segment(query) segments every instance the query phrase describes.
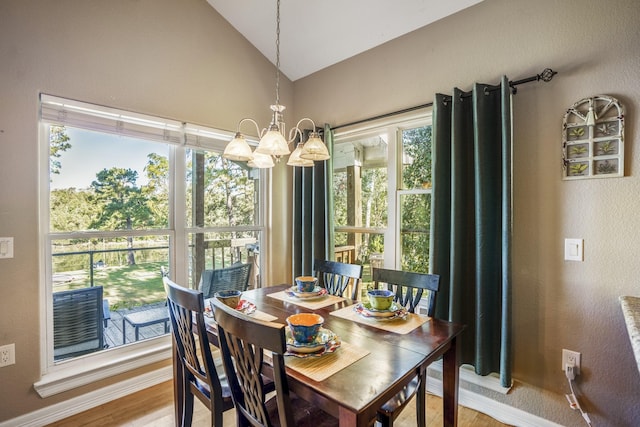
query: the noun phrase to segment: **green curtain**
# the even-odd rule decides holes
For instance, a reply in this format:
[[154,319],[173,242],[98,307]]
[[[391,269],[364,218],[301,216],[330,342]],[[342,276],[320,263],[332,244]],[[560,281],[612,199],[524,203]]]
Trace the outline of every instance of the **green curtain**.
[[500,375],[502,386],[511,386],[511,251],[512,229],[512,171],[511,94],[508,79],[504,76],[499,86],[475,83],[472,92],[466,93],[456,88],[451,96],[436,94],[433,110],[433,184],[431,260],[432,272],[442,276],[436,304],[436,317],[466,324],[467,328],[461,338],[461,363],[473,365],[476,373],[483,376],[496,371]]
[[[314,258],[325,259],[332,259],[333,253],[330,249],[333,245],[333,204],[332,177],[333,163],[332,158],[325,161],[316,161],[314,167],[294,167],[293,227],[292,273],[293,277],[312,274]],[[331,157],[333,154],[333,136],[329,125],[325,125],[323,136]]]

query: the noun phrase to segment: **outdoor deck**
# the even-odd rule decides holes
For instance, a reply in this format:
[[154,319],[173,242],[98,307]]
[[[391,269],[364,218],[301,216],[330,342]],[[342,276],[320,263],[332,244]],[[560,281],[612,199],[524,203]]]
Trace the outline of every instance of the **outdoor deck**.
[[[110,348],[123,345],[123,320],[124,316],[131,313],[160,308],[167,308],[165,302],[158,302],[160,303],[151,304],[131,309],[110,310],[111,319],[107,321],[107,327],[105,330],[105,343]],[[139,340],[156,337],[164,334],[164,323],[157,323],[153,325],[145,326],[139,328]],[[126,344],[135,342],[135,328],[125,321],[126,339]]]

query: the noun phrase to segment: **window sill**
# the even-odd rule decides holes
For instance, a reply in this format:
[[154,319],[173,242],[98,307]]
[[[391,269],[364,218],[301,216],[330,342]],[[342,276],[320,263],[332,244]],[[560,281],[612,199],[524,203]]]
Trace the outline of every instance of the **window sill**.
[[112,350],[103,351],[98,354],[83,357],[52,367],[42,375],[40,381],[34,383],[34,388],[40,396],[44,398],[80,387],[110,377],[154,363],[172,358],[172,349],[171,336],[168,335]]

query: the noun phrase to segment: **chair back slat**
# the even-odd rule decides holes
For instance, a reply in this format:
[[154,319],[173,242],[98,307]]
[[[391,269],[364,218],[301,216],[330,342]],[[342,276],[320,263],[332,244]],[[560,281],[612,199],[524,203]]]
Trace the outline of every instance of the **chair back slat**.
[[314,259],[314,272],[320,285],[327,289],[327,292],[333,295],[342,296],[349,285],[352,284],[352,292],[349,298],[356,300],[358,295],[358,291],[362,275],[362,265],[352,264],[348,264],[334,261]]
[[409,312],[413,313],[423,297],[424,296],[428,298],[427,305],[427,316],[433,316],[435,311],[435,306],[436,294],[439,289],[439,285],[440,275],[395,270],[374,268],[372,272],[372,278],[375,288],[379,288],[379,283],[387,283],[387,289],[393,290],[395,294],[394,300],[406,308]]

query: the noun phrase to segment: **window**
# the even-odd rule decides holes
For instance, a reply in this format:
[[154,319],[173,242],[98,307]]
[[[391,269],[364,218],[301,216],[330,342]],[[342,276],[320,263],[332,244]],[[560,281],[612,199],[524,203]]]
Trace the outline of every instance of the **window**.
[[336,254],[352,253],[350,257],[344,257],[344,262],[363,263],[363,283],[370,283],[371,268],[383,266],[418,272],[428,272],[429,262],[430,219],[431,201],[431,131],[430,114],[419,117],[400,119],[393,123],[387,123],[370,126],[366,129],[352,129],[334,134],[333,180],[335,209],[334,220]]
[[46,314],[42,330],[46,332],[46,348],[43,354],[44,372],[52,372],[75,364],[79,366],[105,353],[124,352],[135,354],[135,347],[146,348],[156,342],[171,343],[166,336],[168,321],[162,277],[169,274],[180,283],[196,288],[203,270],[221,268],[239,262],[254,264],[251,285],[256,286],[258,263],[254,253],[264,235],[261,212],[263,189],[260,171],[222,158],[221,153],[230,136],[220,131],[104,107],[41,95],[42,147],[47,159],[42,176],[43,284]]

